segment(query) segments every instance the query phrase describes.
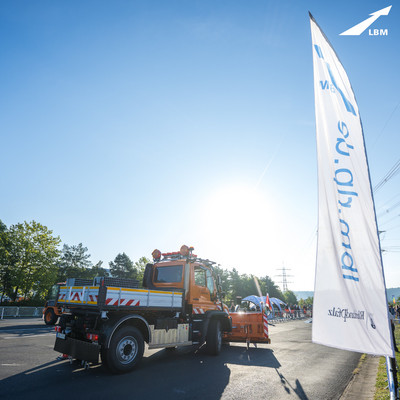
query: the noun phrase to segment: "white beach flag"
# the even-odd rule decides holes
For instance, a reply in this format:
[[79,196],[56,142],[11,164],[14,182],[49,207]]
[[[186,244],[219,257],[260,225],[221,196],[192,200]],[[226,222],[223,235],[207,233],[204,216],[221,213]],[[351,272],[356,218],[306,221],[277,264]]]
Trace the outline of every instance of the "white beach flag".
[[310,13],[313,58],[318,168],[319,211],[318,216],[318,240],[313,315],[312,342],[342,349],[378,355],[394,356],[380,246],[362,127],[358,108],[352,88],[346,73],[335,52],[323,32]]

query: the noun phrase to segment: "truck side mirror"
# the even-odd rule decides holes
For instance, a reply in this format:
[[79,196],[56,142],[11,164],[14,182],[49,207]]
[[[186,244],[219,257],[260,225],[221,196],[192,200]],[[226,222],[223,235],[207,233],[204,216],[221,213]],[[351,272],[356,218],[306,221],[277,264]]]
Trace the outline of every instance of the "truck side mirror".
[[149,289],[153,288],[152,281],[153,264],[149,263],[148,263],[145,268],[144,274],[143,277],[142,286],[145,288],[149,288]]

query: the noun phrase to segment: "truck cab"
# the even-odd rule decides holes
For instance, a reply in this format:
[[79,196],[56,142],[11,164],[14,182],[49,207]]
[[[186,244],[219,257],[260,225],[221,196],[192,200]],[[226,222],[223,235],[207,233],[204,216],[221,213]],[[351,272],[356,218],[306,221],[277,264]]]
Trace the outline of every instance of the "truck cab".
[[[193,314],[202,314],[212,310],[222,310],[222,291],[219,282],[219,277],[215,273],[213,269],[214,262],[197,258],[197,256],[192,254],[193,249],[183,245],[180,252],[166,253],[162,253],[157,250],[153,251],[154,264],[148,264],[146,267],[143,280],[143,287],[152,289],[169,290],[181,290],[184,294],[187,312]],[[225,305],[225,310],[228,310]]]

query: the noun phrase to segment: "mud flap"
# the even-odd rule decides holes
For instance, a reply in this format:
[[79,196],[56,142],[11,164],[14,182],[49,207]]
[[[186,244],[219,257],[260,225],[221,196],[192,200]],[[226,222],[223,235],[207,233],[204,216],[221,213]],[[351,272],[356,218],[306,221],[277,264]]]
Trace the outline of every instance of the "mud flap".
[[73,358],[90,362],[98,362],[100,347],[100,345],[93,343],[86,342],[67,337],[65,339],[57,338],[54,346],[54,350],[63,354],[67,354]]

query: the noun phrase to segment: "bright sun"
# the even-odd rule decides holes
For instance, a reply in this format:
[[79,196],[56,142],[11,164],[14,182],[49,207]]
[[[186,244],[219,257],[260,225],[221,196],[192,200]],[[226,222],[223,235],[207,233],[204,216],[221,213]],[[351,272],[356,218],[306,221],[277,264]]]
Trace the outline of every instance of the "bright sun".
[[[237,267],[245,273],[244,269],[250,268],[249,261],[256,262],[255,253],[259,254],[259,250],[265,250],[273,245],[274,237],[276,238],[276,228],[274,212],[264,193],[254,187],[247,185],[236,185],[222,188],[209,197],[205,206],[202,220],[204,244],[213,255],[214,253],[218,261],[227,265],[223,267]],[[257,267],[253,265],[251,269]]]

